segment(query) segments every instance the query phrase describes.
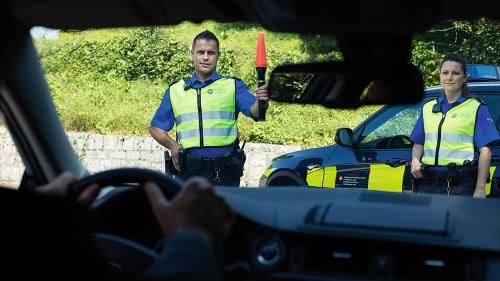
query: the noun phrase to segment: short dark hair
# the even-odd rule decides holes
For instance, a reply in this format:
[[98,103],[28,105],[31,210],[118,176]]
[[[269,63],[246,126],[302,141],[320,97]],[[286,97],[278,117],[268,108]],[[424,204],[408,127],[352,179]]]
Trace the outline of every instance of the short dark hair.
[[219,41],[215,34],[209,31],[210,30],[206,30],[196,35],[193,39],[192,46],[191,50],[193,51],[195,47],[196,41],[203,39],[209,41],[215,41],[216,43],[217,50],[219,53]]
[[[460,64],[465,76],[467,77],[466,61],[464,57],[457,53],[453,52],[454,53],[449,53],[443,57],[443,58],[440,64],[440,70],[445,62],[450,61],[456,62]],[[466,81],[465,81],[462,86],[462,95],[466,97],[469,97],[469,93]]]

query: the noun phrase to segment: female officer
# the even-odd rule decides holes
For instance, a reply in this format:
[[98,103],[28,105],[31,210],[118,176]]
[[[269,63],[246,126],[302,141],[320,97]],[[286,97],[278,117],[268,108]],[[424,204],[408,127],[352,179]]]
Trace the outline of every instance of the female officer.
[[486,105],[480,100],[469,97],[466,81],[467,76],[465,59],[456,53],[450,53],[444,57],[440,65],[440,83],[444,91],[443,95],[424,104],[420,116],[410,137],[414,143],[412,151],[411,173],[416,180],[418,192],[430,193],[453,194],[485,198],[485,185],[488,178],[491,158],[491,153],[490,143],[500,138]]

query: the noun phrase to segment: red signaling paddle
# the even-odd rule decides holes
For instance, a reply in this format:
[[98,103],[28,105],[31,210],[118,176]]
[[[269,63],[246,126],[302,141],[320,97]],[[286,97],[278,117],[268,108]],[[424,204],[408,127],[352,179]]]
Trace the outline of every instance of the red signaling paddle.
[[[258,87],[265,85],[265,76],[267,65],[265,45],[264,36],[264,32],[259,32],[258,37],[256,56],[256,67],[258,82]],[[266,101],[258,100],[258,106],[259,112],[258,121],[265,121]]]

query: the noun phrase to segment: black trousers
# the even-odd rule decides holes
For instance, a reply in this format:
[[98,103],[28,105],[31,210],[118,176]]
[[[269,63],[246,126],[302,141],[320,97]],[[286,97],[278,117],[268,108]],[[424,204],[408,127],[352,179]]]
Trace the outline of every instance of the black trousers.
[[415,179],[416,191],[419,193],[446,194],[451,195],[457,195],[473,197],[472,196],[475,190],[477,178],[473,176],[468,176],[466,177],[461,177],[459,181],[455,183],[451,182],[448,189],[448,182],[445,178],[423,179]]
[[212,184],[216,186],[230,186],[239,187],[240,183],[240,176],[237,174],[226,169],[217,169],[213,167],[202,167],[196,171],[194,171],[188,166],[181,172],[177,172],[173,175],[183,180],[187,180],[192,177],[196,176],[200,176],[205,178]]

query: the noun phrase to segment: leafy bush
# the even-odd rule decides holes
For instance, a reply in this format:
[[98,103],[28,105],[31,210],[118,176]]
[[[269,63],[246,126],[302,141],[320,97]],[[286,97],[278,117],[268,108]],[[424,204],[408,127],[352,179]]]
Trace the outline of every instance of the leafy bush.
[[497,38],[500,33],[500,23],[486,19],[480,19],[473,21],[447,21],[440,23],[427,32],[417,35],[413,41],[412,48],[412,62],[420,67],[423,74],[427,86],[439,85],[439,64],[444,55],[451,52],[457,52],[463,55],[468,63],[500,65],[500,40]]
[[152,80],[172,80],[189,75],[191,66],[187,47],[160,30],[156,28],[146,28],[142,29],[132,29],[128,36],[96,41],[91,38],[82,40],[66,40],[65,44],[39,49],[42,65],[47,73],[56,73],[61,72],[70,73],[81,76],[92,73],[98,80],[105,75],[114,79],[133,80],[145,78]]
[[256,142],[282,144],[297,145],[308,147],[331,145],[337,128],[344,128],[342,127],[354,128],[381,106],[367,106],[361,107],[355,110],[341,109],[330,109],[318,105],[286,104],[271,102],[266,115],[266,121],[255,123],[247,117],[240,118],[239,123],[240,132],[243,139],[251,140]]
[[[242,78],[252,90],[257,84],[254,60],[258,32],[263,30],[258,26],[251,24],[222,24],[207,22],[200,25],[184,23],[168,28],[139,28],[102,30],[79,32],[62,32],[58,40],[36,40],[35,42],[58,111],[66,129],[71,130],[133,135],[148,135],[147,127],[162,99],[165,88],[176,80],[191,75],[192,65],[189,50],[193,36],[206,29],[214,31],[221,41],[221,56],[218,66],[218,73]],[[241,115],[239,122],[241,137],[250,141],[283,144],[303,145],[308,147],[332,144],[336,128],[345,127],[354,127],[379,107],[363,107],[357,110],[331,110],[319,106],[282,104],[272,102],[267,114],[267,122],[257,123]],[[428,87],[439,83],[439,63],[443,55],[451,51],[460,51],[471,63],[500,64],[499,24],[484,19],[473,22],[444,22],[425,33],[420,34],[412,41],[412,62],[420,67]],[[338,60],[343,59],[333,39],[325,36],[284,34],[265,32],[268,63],[268,76],[273,68],[280,64],[325,60]]]
[[[184,38],[168,28],[127,29],[127,30],[75,32],[64,33],[58,41],[47,41],[41,40],[36,42],[39,53],[56,106],[66,130],[89,131],[104,133],[147,135],[147,127],[159,104],[168,85],[178,79],[191,75],[192,66],[189,54],[190,38]],[[287,124],[292,123],[299,115],[310,116],[307,121],[328,120],[324,123],[334,123],[328,116],[328,109],[320,109],[322,116],[316,115],[317,110],[310,106],[300,107],[295,105],[273,104],[268,113],[268,122],[257,124],[242,115],[239,119],[242,137],[251,141],[256,141],[285,144],[316,145],[332,143],[334,129],[321,123],[311,126],[306,123],[294,124],[298,132],[307,132],[309,139],[305,140],[298,136],[292,136]],[[218,64],[218,72],[238,77],[247,82],[250,90],[256,86],[256,74],[253,62],[255,51],[256,34],[260,29],[254,25],[230,26],[216,25],[214,30],[222,32],[221,41],[222,54]],[[286,34],[280,35],[266,34],[266,42],[269,70],[282,63],[291,63],[317,59],[307,51],[320,43],[309,38]],[[327,53],[330,59],[337,55],[339,51],[331,50]],[[188,33],[192,35],[198,33],[192,26]],[[182,25],[178,28],[185,29],[187,25]],[[328,50],[328,47],[322,46],[322,50]]]

